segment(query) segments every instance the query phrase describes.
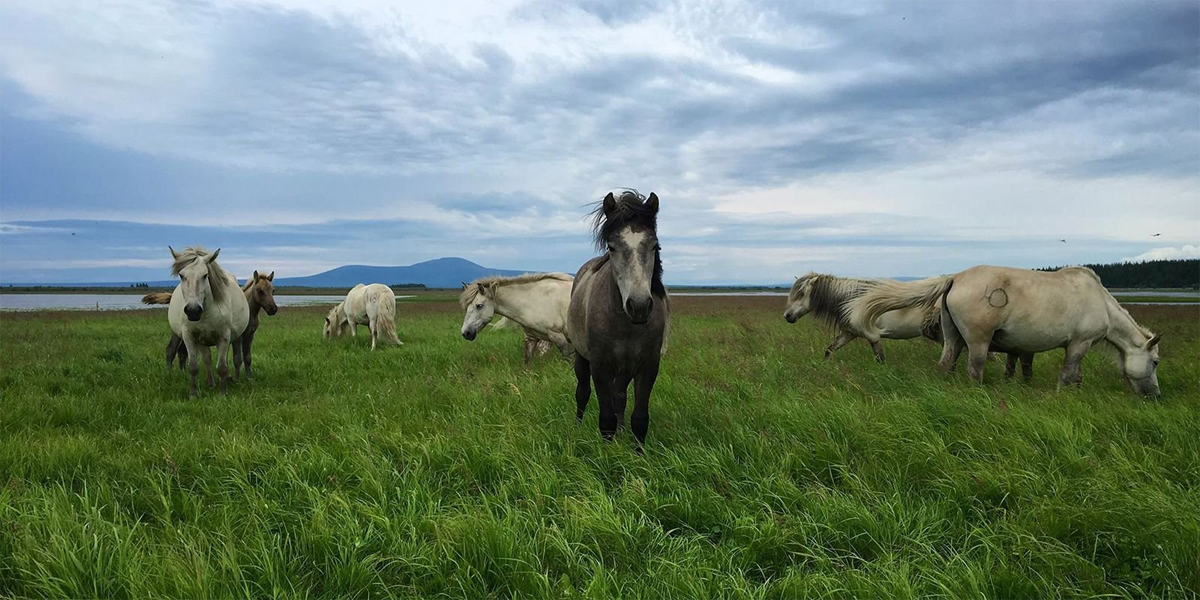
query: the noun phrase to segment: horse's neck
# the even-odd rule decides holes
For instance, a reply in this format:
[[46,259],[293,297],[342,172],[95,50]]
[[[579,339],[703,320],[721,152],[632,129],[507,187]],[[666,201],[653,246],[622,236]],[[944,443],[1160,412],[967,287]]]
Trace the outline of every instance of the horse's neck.
[[496,305],[496,313],[522,324],[527,324],[536,317],[536,310],[529,298],[533,289],[539,282],[525,282],[523,283],[514,283],[498,286],[493,299]]
[[1119,348],[1123,350],[1143,345],[1148,339],[1142,330],[1128,313],[1121,307],[1116,299],[1109,296],[1106,303],[1109,319],[1109,327],[1105,339]]
[[261,308],[257,301],[256,294],[253,293],[254,289],[252,286],[250,289],[243,292],[248,304],[250,319],[256,321]]

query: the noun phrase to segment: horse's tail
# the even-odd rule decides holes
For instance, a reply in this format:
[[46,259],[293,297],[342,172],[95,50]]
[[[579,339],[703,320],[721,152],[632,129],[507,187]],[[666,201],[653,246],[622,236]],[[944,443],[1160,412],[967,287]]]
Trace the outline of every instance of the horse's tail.
[[396,305],[394,296],[390,294],[380,294],[377,300],[377,321],[378,333],[385,339],[397,345],[401,344],[396,331],[395,321]]
[[863,294],[846,302],[845,309],[850,323],[863,332],[868,339],[877,338],[884,333],[877,327],[876,322],[879,317],[890,311],[920,306],[926,309],[937,305],[939,300],[952,283],[952,276],[940,276],[909,282],[881,281]]
[[172,292],[155,292],[143,296],[142,303],[148,305],[158,305],[169,304],[172,296]]

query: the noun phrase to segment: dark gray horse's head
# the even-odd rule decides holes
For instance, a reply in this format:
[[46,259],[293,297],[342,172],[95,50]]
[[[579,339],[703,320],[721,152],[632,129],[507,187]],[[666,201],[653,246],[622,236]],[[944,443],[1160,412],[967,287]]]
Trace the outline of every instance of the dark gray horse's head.
[[660,299],[666,297],[662,281],[662,268],[659,243],[656,231],[656,219],[659,208],[659,199],[653,192],[645,200],[635,191],[629,190],[616,197],[611,193],[607,194],[594,214],[594,231],[596,247],[607,252],[619,291],[623,309],[634,324],[645,324],[649,318],[656,297]]

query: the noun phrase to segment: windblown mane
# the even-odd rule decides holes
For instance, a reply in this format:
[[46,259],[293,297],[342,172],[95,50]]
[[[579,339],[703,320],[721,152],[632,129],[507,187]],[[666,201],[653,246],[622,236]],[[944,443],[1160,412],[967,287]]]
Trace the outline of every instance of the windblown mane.
[[[611,215],[605,215],[603,201],[596,203],[596,207],[590,215],[592,221],[593,241],[598,251],[606,252],[609,237],[614,233],[626,227],[635,227],[657,233],[657,214],[645,202],[646,198],[634,189],[625,189],[616,200],[616,207]],[[662,282],[663,268],[659,251],[655,249],[655,264],[651,287],[652,296],[662,299],[666,298],[667,292]]]
[[573,281],[574,277],[565,273],[551,272],[549,273],[528,273],[516,276],[487,276],[475,280],[466,286],[460,295],[459,300],[460,305],[464,310],[473,303],[478,295],[482,293],[484,288],[495,286],[501,286],[514,284],[531,283],[550,279],[567,282]]
[[[220,302],[224,299],[226,288],[224,284],[229,277],[228,273],[221,268],[215,260],[207,263],[207,267],[209,278],[210,293],[213,300]],[[176,254],[171,270],[172,276],[179,276],[180,272],[197,260],[201,260],[210,254],[201,246],[188,247]]]
[[835,327],[849,325],[846,306],[849,301],[863,294],[870,288],[877,284],[877,280],[854,278],[843,278],[827,274],[809,273],[795,281],[789,293],[788,304],[797,300],[807,284],[807,293],[810,298],[810,311],[818,320]]

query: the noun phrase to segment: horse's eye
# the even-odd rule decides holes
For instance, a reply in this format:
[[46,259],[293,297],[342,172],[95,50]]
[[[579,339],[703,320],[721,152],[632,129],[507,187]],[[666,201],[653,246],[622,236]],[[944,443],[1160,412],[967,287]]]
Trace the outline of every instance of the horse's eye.
[[483,307],[483,303],[479,303],[475,305],[476,309],[480,309],[480,311]]
[[610,244],[609,246],[608,244],[608,252],[610,252],[615,253],[616,251],[614,247]]

